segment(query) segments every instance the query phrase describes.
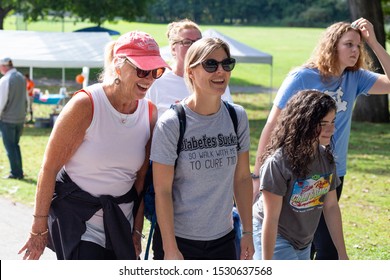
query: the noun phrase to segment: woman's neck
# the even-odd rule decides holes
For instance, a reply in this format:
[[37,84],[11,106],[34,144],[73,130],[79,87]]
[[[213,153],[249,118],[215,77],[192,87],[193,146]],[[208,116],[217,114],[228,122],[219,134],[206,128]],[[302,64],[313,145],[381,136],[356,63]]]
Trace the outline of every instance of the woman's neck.
[[218,112],[219,111],[221,102],[220,103],[221,98],[219,97],[213,97],[207,96],[207,97],[199,95],[194,92],[189,98],[188,96],[186,103],[189,108],[193,111],[201,115],[212,115]]
[[138,100],[133,100],[127,96],[123,95],[120,88],[119,89],[120,85],[112,85],[104,86],[103,84],[103,88],[112,106],[119,112],[125,114],[131,114],[135,112],[138,106]]

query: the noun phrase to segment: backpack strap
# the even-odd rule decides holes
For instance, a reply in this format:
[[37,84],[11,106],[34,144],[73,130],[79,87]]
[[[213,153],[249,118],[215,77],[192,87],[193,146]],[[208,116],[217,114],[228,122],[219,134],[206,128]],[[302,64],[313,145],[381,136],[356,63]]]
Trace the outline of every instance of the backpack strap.
[[[183,107],[181,103],[177,103],[171,106],[171,107],[176,113],[178,117],[179,121],[179,126],[180,124],[179,131],[179,137],[177,145],[177,156],[179,156],[181,150],[181,146],[183,141],[184,133],[186,129],[186,115]],[[176,166],[178,157],[175,162],[175,166]]]
[[234,108],[234,106],[227,101],[224,100],[223,102],[226,107],[227,108],[232,121],[234,126],[234,130],[236,134],[237,138],[237,150],[239,150],[241,149],[240,144],[238,140],[238,120],[236,111]]

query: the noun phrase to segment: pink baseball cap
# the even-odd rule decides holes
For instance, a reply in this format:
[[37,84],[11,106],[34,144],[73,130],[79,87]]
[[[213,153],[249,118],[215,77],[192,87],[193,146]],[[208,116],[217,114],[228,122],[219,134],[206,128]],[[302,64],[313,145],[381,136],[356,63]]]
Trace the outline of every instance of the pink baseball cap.
[[151,70],[164,67],[170,68],[168,65],[160,55],[159,47],[156,41],[148,34],[144,32],[140,31],[131,31],[119,37],[116,42],[114,46],[114,56],[125,57],[129,59],[134,65],[143,70]]

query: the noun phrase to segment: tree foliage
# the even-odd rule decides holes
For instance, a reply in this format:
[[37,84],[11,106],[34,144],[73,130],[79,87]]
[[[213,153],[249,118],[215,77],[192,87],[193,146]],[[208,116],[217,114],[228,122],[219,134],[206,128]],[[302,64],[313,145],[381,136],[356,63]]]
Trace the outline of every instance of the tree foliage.
[[99,25],[106,21],[113,21],[118,18],[129,21],[134,20],[138,17],[146,16],[148,5],[152,0],[67,0],[0,0],[0,29],[3,29],[3,22],[5,17],[12,12],[21,13],[26,20],[38,20],[50,14],[60,17],[64,17],[66,14],[70,14],[81,21],[88,20]]
[[187,17],[192,19],[201,24],[259,24],[293,26],[325,26],[334,21],[346,20],[349,18],[347,0],[215,0],[211,1],[203,0],[156,0],[154,4],[149,7],[149,20],[155,22],[169,22],[180,18]]

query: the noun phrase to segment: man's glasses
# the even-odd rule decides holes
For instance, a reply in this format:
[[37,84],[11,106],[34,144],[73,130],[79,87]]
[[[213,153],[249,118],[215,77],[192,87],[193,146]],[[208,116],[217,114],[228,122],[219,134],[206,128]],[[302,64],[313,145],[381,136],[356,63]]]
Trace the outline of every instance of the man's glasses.
[[205,71],[209,73],[212,73],[217,71],[219,64],[221,64],[222,68],[227,72],[229,72],[233,70],[235,66],[236,60],[233,58],[227,58],[219,62],[217,60],[213,59],[208,59],[204,61],[201,63]]
[[151,70],[143,70],[139,68],[134,65],[127,59],[125,61],[135,69],[136,69],[137,74],[138,78],[143,78],[147,77],[150,73],[151,71],[153,79],[157,79],[161,77],[165,71],[165,69],[164,67]]
[[189,47],[194,43],[200,39],[193,40],[189,39],[184,39],[180,41],[175,42],[177,43],[181,43],[181,45],[185,47]]

